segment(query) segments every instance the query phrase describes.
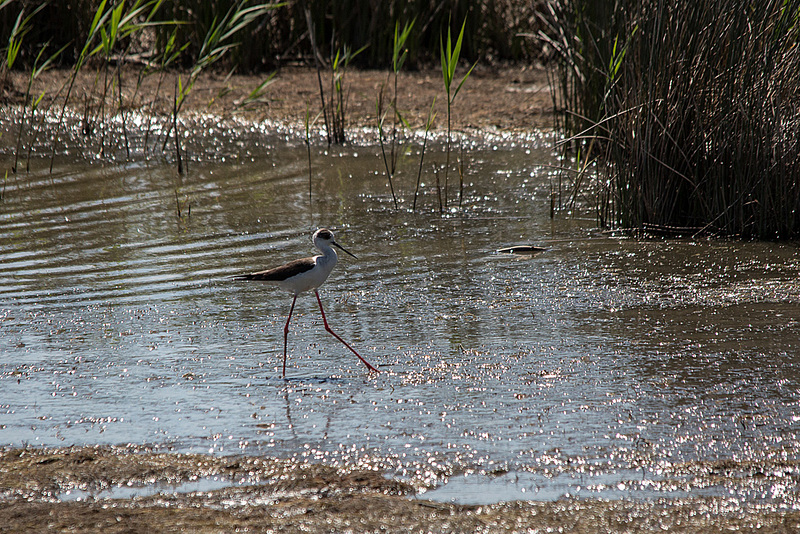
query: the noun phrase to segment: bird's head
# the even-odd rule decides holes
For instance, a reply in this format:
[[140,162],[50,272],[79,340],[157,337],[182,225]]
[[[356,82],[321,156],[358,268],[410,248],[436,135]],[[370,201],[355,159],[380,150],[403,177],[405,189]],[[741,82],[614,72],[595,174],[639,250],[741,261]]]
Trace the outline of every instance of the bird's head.
[[321,249],[327,246],[334,246],[356,259],[356,256],[337,243],[335,241],[333,232],[326,228],[319,228],[313,235],[312,239],[316,247]]

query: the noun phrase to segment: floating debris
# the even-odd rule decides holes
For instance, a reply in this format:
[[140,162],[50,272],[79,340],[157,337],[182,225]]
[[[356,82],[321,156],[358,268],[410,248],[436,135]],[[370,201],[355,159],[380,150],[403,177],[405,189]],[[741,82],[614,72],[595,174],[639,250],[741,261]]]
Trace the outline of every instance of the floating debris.
[[517,245],[503,248],[497,250],[498,253],[517,254],[535,254],[547,250],[546,248],[540,247],[533,245]]

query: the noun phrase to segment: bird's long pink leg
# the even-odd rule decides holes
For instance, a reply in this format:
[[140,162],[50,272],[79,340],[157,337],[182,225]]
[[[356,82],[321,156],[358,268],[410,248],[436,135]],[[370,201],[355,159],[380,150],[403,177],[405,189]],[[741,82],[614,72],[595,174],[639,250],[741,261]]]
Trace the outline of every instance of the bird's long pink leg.
[[283,369],[282,378],[285,378],[286,371],[287,351],[287,343],[289,328],[289,324],[292,316],[296,301],[297,296],[295,293],[292,303],[288,317],[285,325],[284,332],[284,348]]
[[374,367],[362,357],[347,343],[338,335],[331,329],[327,322],[323,307],[321,301],[320,297],[317,290],[315,289],[315,293],[320,309],[322,316],[325,329],[350,350],[367,366],[369,370],[378,373],[380,372]]

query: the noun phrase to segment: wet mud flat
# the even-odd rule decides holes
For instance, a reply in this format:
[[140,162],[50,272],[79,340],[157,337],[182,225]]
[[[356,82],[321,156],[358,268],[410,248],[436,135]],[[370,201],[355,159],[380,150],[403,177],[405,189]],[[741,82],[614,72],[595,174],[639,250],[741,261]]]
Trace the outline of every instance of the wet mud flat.
[[[525,132],[553,126],[553,97],[544,66],[510,65],[478,65],[460,92],[457,109],[452,118],[454,129],[482,129]],[[184,109],[211,113],[219,117],[239,116],[255,122],[264,121],[300,125],[309,105],[313,111],[319,102],[317,71],[313,67],[285,66],[278,72],[262,98],[249,103],[247,97],[264,79],[260,76],[205,73],[200,76],[185,102]],[[441,72],[432,68],[401,73],[398,82],[398,98],[404,117],[412,128],[424,128],[432,102],[438,117],[432,128],[443,130],[446,111],[443,95]],[[375,101],[389,80],[387,71],[348,69],[347,74],[347,129],[377,125]],[[140,108],[159,115],[168,115],[172,112],[173,93],[159,85],[159,76],[148,76],[140,80],[136,67],[125,67],[121,77],[124,98],[132,109]],[[62,102],[61,90],[71,75],[71,70],[55,69],[46,71],[36,78],[32,87],[32,94],[45,94],[44,103],[50,103],[56,110]],[[23,104],[28,76],[22,72],[10,72],[9,87],[2,96],[9,102]],[[74,93],[88,95],[97,100],[94,90],[96,73],[86,68],[76,77]],[[180,73],[170,73],[168,87]],[[83,114],[83,103],[77,106]]]
[[[426,501],[410,484],[388,478],[378,471],[354,470],[268,457],[224,456],[156,452],[142,447],[77,447],[61,449],[6,449],[0,452],[0,532],[67,531],[78,532],[175,532],[277,531],[284,532],[605,532],[799,532],[800,512],[765,504],[741,503],[734,496],[647,500],[643,501],[563,498],[552,502],[524,501],[472,506]],[[183,492],[175,491],[187,482],[212,479],[224,482],[216,489]],[[139,488],[144,494],[126,498],[102,497],[102,493],[116,488]]]

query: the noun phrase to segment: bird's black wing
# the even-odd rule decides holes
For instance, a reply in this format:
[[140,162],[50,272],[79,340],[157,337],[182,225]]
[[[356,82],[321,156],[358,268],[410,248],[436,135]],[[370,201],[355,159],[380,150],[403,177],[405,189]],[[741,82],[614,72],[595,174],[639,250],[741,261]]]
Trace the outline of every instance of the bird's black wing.
[[315,267],[315,259],[311,257],[294,260],[281,266],[274,268],[249,274],[239,275],[233,277],[234,280],[267,281],[282,281],[310,270]]

